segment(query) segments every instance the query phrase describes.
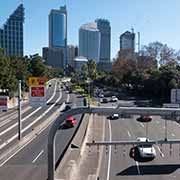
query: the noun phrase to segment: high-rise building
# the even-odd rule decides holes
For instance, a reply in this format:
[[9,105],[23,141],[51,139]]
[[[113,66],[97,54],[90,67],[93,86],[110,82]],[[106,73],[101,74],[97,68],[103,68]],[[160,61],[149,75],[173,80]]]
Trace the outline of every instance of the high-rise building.
[[45,63],[49,66],[53,67],[54,68],[58,67],[59,69],[59,67],[63,69],[63,65],[64,53],[63,49],[59,48],[52,48],[46,47],[44,48],[43,49],[43,59],[45,59]]
[[110,22],[108,20],[102,19],[96,19],[96,21],[95,21],[97,24],[97,28],[100,32],[101,36],[100,45],[100,62],[110,62],[111,48],[111,31]]
[[19,56],[23,56],[23,32],[24,14],[24,9],[23,4],[20,4],[17,8],[9,17],[4,25],[2,29],[0,29],[0,47],[4,49],[5,49],[6,54],[11,56],[14,55]]
[[75,48],[78,48],[72,45],[68,45],[67,50],[67,64],[71,66],[72,68],[74,65],[74,59],[77,55],[78,56],[76,51],[78,50]]
[[133,29],[132,32],[128,31],[127,31],[120,36],[120,50],[129,50],[134,52],[135,50],[135,34]]
[[91,59],[97,61],[95,62],[99,62],[100,56],[100,44],[101,36],[100,32],[97,28],[97,24],[95,23],[87,23],[89,24],[82,25],[79,30],[79,56],[83,56],[90,60]]
[[[52,9],[49,15],[49,50],[46,49],[48,48],[43,48],[43,55],[48,53],[49,51],[49,55],[47,56],[43,56],[43,57],[47,63],[49,65],[53,67],[60,67],[64,69],[65,70],[67,66],[67,13],[66,6],[59,7],[61,8],[59,9]],[[63,52],[63,56],[62,54]]]

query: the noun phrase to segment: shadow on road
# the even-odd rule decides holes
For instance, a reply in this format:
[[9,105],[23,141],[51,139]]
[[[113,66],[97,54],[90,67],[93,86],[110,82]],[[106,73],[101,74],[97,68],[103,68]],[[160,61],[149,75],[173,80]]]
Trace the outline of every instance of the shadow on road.
[[140,174],[138,173],[137,166],[133,166],[129,167],[121,172],[117,173],[116,176],[125,176],[142,175],[160,175],[164,174],[165,175],[170,174],[177,170],[179,167],[180,169],[180,164],[164,164],[162,165],[141,165],[139,166]]

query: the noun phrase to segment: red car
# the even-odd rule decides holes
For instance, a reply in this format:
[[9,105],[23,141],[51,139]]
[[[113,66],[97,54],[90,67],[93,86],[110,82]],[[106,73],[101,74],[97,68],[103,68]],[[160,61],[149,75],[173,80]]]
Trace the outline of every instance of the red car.
[[140,116],[138,119],[137,117],[137,121],[142,122],[148,122],[152,121],[152,116],[146,115],[144,116]]
[[73,117],[71,116],[67,118],[66,119],[64,125],[66,127],[74,127],[75,124],[77,124],[77,120]]

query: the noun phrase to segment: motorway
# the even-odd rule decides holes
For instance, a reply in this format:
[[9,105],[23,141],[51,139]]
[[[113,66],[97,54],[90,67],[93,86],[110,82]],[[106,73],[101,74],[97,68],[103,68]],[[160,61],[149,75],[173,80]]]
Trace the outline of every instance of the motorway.
[[[132,146],[124,146],[114,146],[107,148],[109,149],[104,148],[102,156],[102,160],[100,168],[99,180],[161,180],[180,180],[180,145],[173,145],[172,148],[168,145],[163,145],[155,146],[156,151],[157,155],[155,159],[151,161],[143,161],[142,159],[132,158],[129,155]],[[146,137],[146,134],[150,140],[164,139],[165,135],[165,121],[157,116],[153,118],[152,122],[148,123],[141,123],[136,121],[137,116],[130,119],[121,118],[117,120],[110,120],[106,119],[105,140],[109,141],[132,140],[136,140],[137,137]],[[168,131],[167,135],[168,139],[180,139],[180,125],[175,122],[169,121],[168,124]],[[148,125],[148,131],[146,130],[147,128]]]
[[[27,145],[15,153],[9,158],[0,164],[0,180],[23,180],[28,179],[26,180],[36,179],[41,180],[47,179],[47,136],[49,131],[49,127],[48,127]],[[22,116],[23,126],[23,137],[28,135],[39,125],[45,121],[49,117],[58,109],[59,109],[63,102],[67,101],[67,100],[78,106],[82,104],[82,99],[77,97],[77,95],[73,94],[66,94],[65,91],[61,90],[57,82],[53,81],[51,86],[48,90],[48,106],[40,108],[31,108],[26,104],[23,105],[24,112]],[[4,125],[0,126],[0,155],[17,143],[18,143],[17,136],[17,115],[15,114],[15,110],[11,110],[12,116],[8,114],[2,113],[0,114],[2,122],[4,122]],[[71,138],[78,124],[73,128],[60,130],[56,136],[56,161],[61,154]],[[79,124],[79,122],[81,115],[75,116]]]

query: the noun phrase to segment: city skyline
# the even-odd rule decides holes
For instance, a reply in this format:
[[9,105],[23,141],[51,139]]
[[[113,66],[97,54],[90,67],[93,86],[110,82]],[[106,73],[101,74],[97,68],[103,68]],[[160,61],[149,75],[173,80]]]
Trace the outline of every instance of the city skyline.
[[[178,0],[171,1],[167,0],[165,4],[163,0],[160,0],[157,2],[153,0],[151,2],[143,1],[140,2],[136,0],[132,2],[129,0],[125,1],[121,1],[113,0],[110,5],[107,1],[97,1],[99,2],[91,1],[84,2],[81,0],[78,3],[67,1],[68,21],[68,44],[78,45],[78,28],[84,23],[93,21],[95,19],[100,18],[107,19],[110,21],[112,29],[111,55],[111,59],[116,56],[117,52],[119,49],[119,36],[124,32],[131,29],[132,26],[135,30],[136,34],[139,30],[141,33],[141,44],[144,45],[157,40],[163,43],[166,43],[173,48],[180,49],[180,47],[178,43],[180,39],[178,35],[180,31],[180,27],[178,25],[178,20],[180,17],[178,10],[180,3]],[[26,14],[25,21],[25,25],[24,54],[31,54],[38,53],[42,54],[41,51],[42,47],[48,46],[48,14],[51,9],[56,9],[63,5],[64,5],[64,1],[53,1],[48,0],[45,5],[42,0],[37,2],[24,0],[25,14]],[[16,9],[20,2],[19,0],[12,0],[14,1],[7,0],[7,4],[2,4],[0,10],[1,11],[0,18],[0,26],[2,27],[4,23],[12,12]]]

